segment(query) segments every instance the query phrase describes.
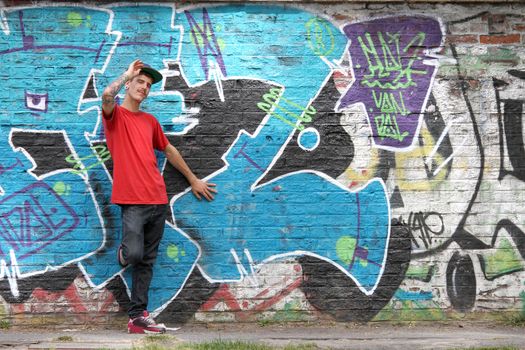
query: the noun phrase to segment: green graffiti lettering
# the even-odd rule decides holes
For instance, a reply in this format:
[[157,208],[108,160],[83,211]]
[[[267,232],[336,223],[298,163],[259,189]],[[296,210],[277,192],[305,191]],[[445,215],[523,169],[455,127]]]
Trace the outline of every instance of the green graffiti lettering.
[[327,22],[321,19],[317,18],[312,18],[304,25],[307,31],[306,35],[306,39],[310,48],[315,55],[320,56],[327,56],[333,52],[335,45],[335,41],[334,36]]
[[[316,113],[316,109],[312,106],[310,106],[306,109],[298,104],[281,96],[282,89],[278,88],[271,88],[269,92],[263,95],[263,102],[259,102],[257,105],[258,108],[285,123],[301,131],[306,127],[300,124],[298,125],[286,117],[290,117],[305,123],[311,122],[313,117]],[[299,114],[291,110],[292,108],[296,110]],[[281,106],[286,104],[288,108]],[[282,112],[284,116],[278,112],[278,111]]]
[[398,124],[397,123],[397,115],[406,116],[410,114],[405,105],[403,95],[401,91],[397,92],[398,99],[394,92],[385,92],[381,91],[376,93],[376,91],[372,90],[372,95],[375,105],[380,111],[380,115],[375,116],[375,120],[378,132],[378,134],[381,138],[388,137],[401,141],[408,135],[408,132],[400,133]]
[[378,131],[378,135],[382,140],[386,137],[392,138],[396,140],[401,141],[410,134],[406,131],[401,134],[398,126],[396,116],[395,114],[390,114],[386,113],[376,116],[374,120]]
[[394,113],[406,116],[410,113],[405,107],[403,95],[401,91],[398,91],[399,101],[395,96],[393,92],[380,92],[376,93],[380,96],[377,96],[375,91],[373,89],[372,93],[373,99],[377,108],[383,113]]
[[[378,42],[382,55],[377,51],[376,46],[370,33],[365,33],[364,37],[358,37],[358,41],[363,52],[368,62],[369,74],[363,76],[361,84],[367,87],[377,87],[383,89],[402,89],[417,85],[412,78],[412,74],[428,74],[423,70],[415,70],[412,67],[422,49],[421,48],[426,36],[424,32],[420,32],[415,35],[405,47],[400,48],[400,35],[386,32],[387,40],[380,31],[377,36]],[[386,79],[391,78],[389,81],[381,81],[381,79]],[[394,43],[394,52],[390,49]],[[412,47],[412,53],[408,52]],[[404,62],[408,57],[408,62]]]
[[[109,160],[111,157],[109,150],[107,150],[106,146],[102,145],[98,145],[90,148],[96,153],[78,159],[72,154],[65,158],[66,162],[73,164],[73,168],[72,173],[77,174],[85,174],[90,169]],[[85,167],[83,163],[93,158],[99,159],[98,161],[89,165],[90,166]]]

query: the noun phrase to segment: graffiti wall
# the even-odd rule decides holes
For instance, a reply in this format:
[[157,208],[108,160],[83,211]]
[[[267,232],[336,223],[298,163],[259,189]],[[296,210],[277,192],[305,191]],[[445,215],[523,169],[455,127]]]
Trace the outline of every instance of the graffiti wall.
[[158,162],[168,189],[170,212],[154,271],[149,308],[158,319],[171,324],[194,322],[273,322],[330,319],[337,321],[416,321],[452,319],[472,315],[510,312],[525,315],[525,147],[524,142],[525,58],[525,6],[361,4],[209,4],[159,3],[106,5],[0,2],[0,215],[0,318],[9,324],[111,322],[124,316],[129,300],[130,270],[116,264],[116,251],[121,239],[120,207],[111,204],[112,162],[104,137],[100,109],[102,90],[125,71],[130,62],[139,57],[163,73],[163,83],[154,85],[142,109],[156,116],[168,137],[197,175],[217,184],[219,193],[211,203],[194,198],[185,179],[158,153]]

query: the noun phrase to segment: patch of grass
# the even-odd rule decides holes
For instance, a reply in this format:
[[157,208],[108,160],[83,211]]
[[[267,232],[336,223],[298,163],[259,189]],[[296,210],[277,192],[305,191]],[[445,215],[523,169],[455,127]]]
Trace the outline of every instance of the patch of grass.
[[164,342],[168,342],[176,340],[177,339],[173,336],[166,334],[159,334],[155,335],[148,335],[143,338],[144,341],[147,342],[155,343]]
[[517,327],[525,327],[525,314],[523,313],[518,313],[516,314],[512,314],[504,318],[503,322],[507,325]]
[[1,329],[5,330],[10,329],[11,325],[9,321],[10,320],[5,319],[1,319],[3,320],[0,320],[0,329]]
[[269,326],[273,323],[271,320],[267,319],[260,319],[259,321],[258,319],[258,324],[260,327],[264,327]]
[[[468,320],[479,321],[484,321],[494,323],[497,325],[502,326],[521,327],[525,327],[525,309],[519,311],[511,311],[485,312],[481,312],[471,313]],[[466,321],[467,319],[465,318],[461,321]],[[525,291],[524,293],[524,302],[525,300]]]
[[65,342],[71,342],[73,341],[73,337],[68,335],[62,335],[64,336],[60,336],[56,338],[56,341]]
[[257,322],[258,326],[263,327],[276,326],[285,325],[288,323],[285,321],[279,320],[271,318],[260,318],[262,319],[258,319]]
[[154,335],[148,335],[143,338],[140,343],[141,345],[132,347],[135,350],[168,350],[177,349],[178,341],[176,337],[166,334],[156,334]]

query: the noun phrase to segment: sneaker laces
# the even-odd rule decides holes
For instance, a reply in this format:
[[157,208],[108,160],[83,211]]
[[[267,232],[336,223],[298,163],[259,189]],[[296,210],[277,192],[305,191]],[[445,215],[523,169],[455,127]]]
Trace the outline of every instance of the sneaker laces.
[[147,311],[145,311],[142,317],[143,317],[143,321],[149,326],[165,327],[166,326],[162,323],[158,323],[151,317]]
[[143,316],[143,321],[150,326],[154,326],[158,325],[155,321],[151,316],[147,315],[148,316]]

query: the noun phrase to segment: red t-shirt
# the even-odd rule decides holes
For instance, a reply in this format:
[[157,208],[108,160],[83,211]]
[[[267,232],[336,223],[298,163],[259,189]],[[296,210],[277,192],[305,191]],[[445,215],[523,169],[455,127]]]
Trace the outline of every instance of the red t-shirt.
[[103,123],[107,144],[113,160],[113,188],[111,202],[117,204],[164,204],[168,203],[166,188],[163,178],[158,168],[154,148],[163,152],[169,143],[157,119],[150,114],[143,112],[132,112],[116,104],[112,116],[103,115]]

